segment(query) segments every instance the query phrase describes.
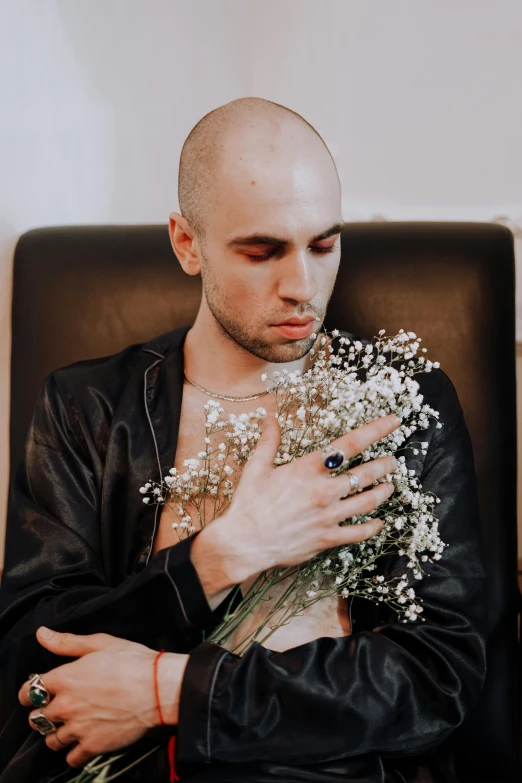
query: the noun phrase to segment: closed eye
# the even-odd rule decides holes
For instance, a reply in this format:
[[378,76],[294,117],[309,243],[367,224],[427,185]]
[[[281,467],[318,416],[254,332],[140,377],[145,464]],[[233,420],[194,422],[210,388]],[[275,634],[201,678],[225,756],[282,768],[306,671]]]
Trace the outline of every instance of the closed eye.
[[[254,261],[266,261],[279,253],[281,249],[273,249],[267,253],[255,255],[251,254],[245,254],[248,258]],[[335,243],[334,245],[322,247],[316,246],[311,246],[310,249],[314,254],[321,255],[326,255],[333,252],[337,249]]]

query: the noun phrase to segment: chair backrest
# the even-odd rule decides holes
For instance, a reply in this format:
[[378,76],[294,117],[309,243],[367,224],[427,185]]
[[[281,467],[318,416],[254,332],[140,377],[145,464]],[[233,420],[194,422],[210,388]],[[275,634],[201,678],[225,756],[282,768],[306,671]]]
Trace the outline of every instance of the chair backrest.
[[[466,783],[519,781],[517,766],[520,725],[520,651],[517,626],[519,599],[516,559],[516,436],[513,237],[507,229],[487,223],[361,223],[347,225],[342,238],[342,261],[326,324],[371,338],[381,327],[394,334],[400,327],[420,335],[431,356],[439,360],[457,388],[473,443],[481,507],[481,530],[490,586],[488,609],[493,632],[489,643],[487,684],[479,704],[453,736],[458,766]],[[36,395],[46,373],[77,360],[111,354],[132,343],[144,341],[194,320],[202,292],[199,278],[185,276],[173,255],[165,225],[56,227],[31,230],[20,238],[15,254],[13,308],[11,444],[11,470],[18,464]]]

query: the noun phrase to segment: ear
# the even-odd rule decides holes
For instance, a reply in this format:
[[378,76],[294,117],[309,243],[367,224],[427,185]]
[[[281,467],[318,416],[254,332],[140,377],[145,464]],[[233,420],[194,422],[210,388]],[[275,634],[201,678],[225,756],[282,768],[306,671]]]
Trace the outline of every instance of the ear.
[[169,234],[172,247],[177,258],[184,271],[188,274],[194,276],[201,273],[201,265],[198,250],[198,241],[193,230],[186,219],[180,213],[172,212],[169,217]]

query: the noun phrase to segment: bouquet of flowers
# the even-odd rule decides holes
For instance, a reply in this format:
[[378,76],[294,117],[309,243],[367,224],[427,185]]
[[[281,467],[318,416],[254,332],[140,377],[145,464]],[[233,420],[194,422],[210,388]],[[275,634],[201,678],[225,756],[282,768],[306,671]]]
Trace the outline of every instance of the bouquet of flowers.
[[[407,467],[405,454],[400,455],[396,470],[379,480],[393,482],[396,491],[377,509],[384,526],[371,539],[323,551],[304,564],[261,572],[242,595],[240,584],[233,590],[224,618],[205,640],[224,646],[233,639],[232,650],[242,656],[254,642],[264,643],[276,630],[316,602],[335,595],[345,598],[356,596],[390,605],[402,622],[422,621],[422,601],[417,597],[410,578],[423,579],[423,563],[440,559],[446,544],[440,539],[435,509],[440,500],[432,493],[423,491],[415,472]],[[364,462],[411,448],[414,454],[426,454],[428,442],[408,440],[415,431],[426,429],[440,414],[424,402],[414,375],[440,367],[427,359],[415,333],[402,331],[391,337],[382,330],[370,341],[352,341],[337,330],[321,335],[318,350],[311,349],[310,368],[304,372],[275,371],[270,380],[270,392],[275,396],[282,441],[273,464],[282,465],[315,450],[322,449],[347,432],[393,412],[403,421],[399,428],[341,466],[334,476]],[[178,521],[171,524],[180,540],[209,524],[226,510],[232,501],[241,472],[259,440],[266,411],[261,406],[251,413],[223,416],[225,412],[217,401],[210,399],[204,406],[206,438],[198,455],[184,461],[184,472],[173,468],[158,482],[149,480],[140,489],[143,503],[169,505]],[[377,573],[382,557],[397,554],[405,566],[400,574],[396,568],[388,575]],[[111,758],[104,764],[98,758],[93,769],[99,777],[76,777],[74,781],[104,780]],[[346,518],[341,525],[357,525],[378,514],[377,510],[365,516]],[[261,603],[275,589],[277,600],[259,615]],[[253,627],[246,621],[254,616],[262,619]],[[246,624],[248,633],[240,634]]]

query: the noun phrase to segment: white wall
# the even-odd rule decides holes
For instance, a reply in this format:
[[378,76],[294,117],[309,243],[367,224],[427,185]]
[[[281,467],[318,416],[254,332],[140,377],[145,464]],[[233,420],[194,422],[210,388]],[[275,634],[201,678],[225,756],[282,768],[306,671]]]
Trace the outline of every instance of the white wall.
[[366,218],[379,213],[390,218],[491,219],[500,214],[522,221],[522,107],[520,79],[522,72],[522,2],[515,0],[259,0],[0,0],[0,510],[5,506],[8,437],[11,269],[12,253],[18,235],[33,227],[56,224],[166,221],[169,211],[176,206],[176,170],[180,147],[189,130],[204,113],[238,96],[256,95],[280,102],[303,114],[322,133],[337,159],[343,183],[345,218]]

